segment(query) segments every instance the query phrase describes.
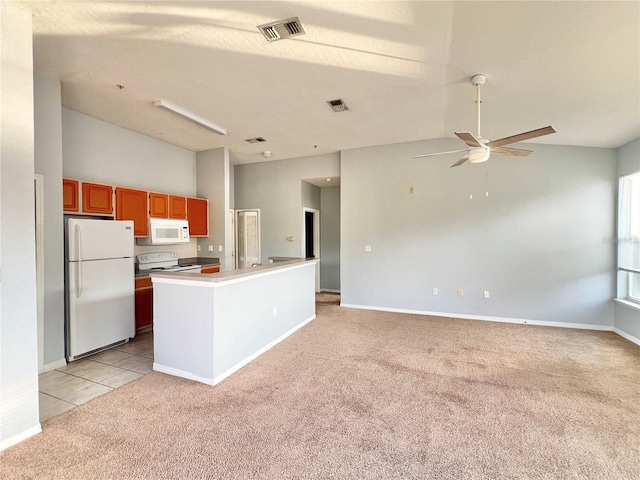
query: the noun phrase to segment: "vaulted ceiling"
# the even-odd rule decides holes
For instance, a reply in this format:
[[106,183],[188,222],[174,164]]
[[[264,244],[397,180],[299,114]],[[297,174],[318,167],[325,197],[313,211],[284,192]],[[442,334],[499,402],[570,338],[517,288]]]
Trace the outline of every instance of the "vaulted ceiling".
[[[76,1],[72,2],[13,1],[9,2],[33,12],[35,73],[61,79],[64,107],[194,151],[228,146],[236,163],[266,161],[260,153],[269,149],[273,160],[321,154],[359,147],[452,136],[454,131],[476,131],[475,90],[468,79],[478,72],[489,78],[482,91],[482,135],[491,139],[552,124],[558,132],[531,142],[616,148],[640,135],[640,2],[423,2],[389,1],[181,2]],[[299,18],[307,34],[269,43],[256,26],[295,16]],[[228,129],[228,135],[219,135],[152,105],[161,97]],[[326,101],[342,98],[350,109],[336,114]],[[252,144],[245,140],[262,136],[267,142]]]

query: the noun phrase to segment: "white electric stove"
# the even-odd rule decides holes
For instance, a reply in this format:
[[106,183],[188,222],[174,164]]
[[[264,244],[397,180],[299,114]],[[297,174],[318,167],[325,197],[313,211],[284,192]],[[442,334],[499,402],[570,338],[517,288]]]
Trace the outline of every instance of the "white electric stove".
[[195,273],[200,273],[201,269],[201,265],[192,264],[182,265],[178,265],[178,254],[170,252],[155,252],[151,253],[140,254],[136,256],[136,261],[140,272],[153,271],[191,271]]

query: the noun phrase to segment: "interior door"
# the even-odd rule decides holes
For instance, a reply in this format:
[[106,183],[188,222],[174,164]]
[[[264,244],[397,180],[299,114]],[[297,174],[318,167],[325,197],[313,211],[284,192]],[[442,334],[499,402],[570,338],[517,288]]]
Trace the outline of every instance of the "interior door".
[[260,263],[261,254],[260,249],[260,231],[259,210],[243,210],[237,212],[237,219],[236,223],[237,253],[238,264],[237,268],[243,268],[252,266]]

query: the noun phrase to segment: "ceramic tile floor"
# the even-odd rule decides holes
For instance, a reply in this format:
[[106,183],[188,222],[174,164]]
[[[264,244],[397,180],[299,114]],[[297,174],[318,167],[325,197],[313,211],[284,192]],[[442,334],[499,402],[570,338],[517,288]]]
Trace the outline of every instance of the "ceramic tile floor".
[[70,363],[63,367],[39,375],[40,422],[72,409],[79,405],[141,377],[152,370],[153,358],[153,335],[151,331],[136,335],[131,342]]

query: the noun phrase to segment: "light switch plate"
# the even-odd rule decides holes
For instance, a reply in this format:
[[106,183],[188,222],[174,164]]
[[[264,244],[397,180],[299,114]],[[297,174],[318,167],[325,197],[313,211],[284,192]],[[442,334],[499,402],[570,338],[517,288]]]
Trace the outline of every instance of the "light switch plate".
[[364,247],[364,251],[367,252],[371,252],[371,246],[369,245],[365,245]]

